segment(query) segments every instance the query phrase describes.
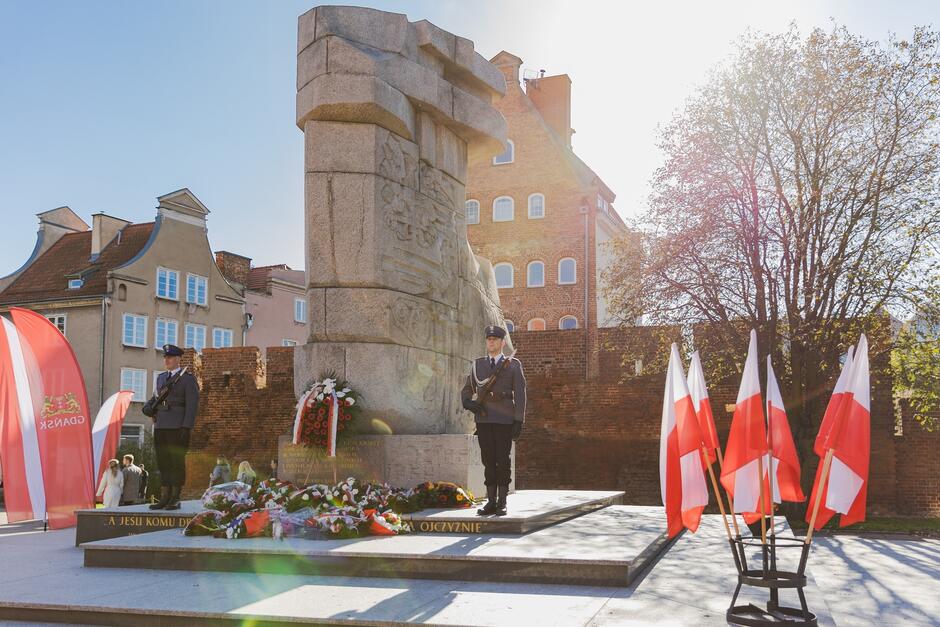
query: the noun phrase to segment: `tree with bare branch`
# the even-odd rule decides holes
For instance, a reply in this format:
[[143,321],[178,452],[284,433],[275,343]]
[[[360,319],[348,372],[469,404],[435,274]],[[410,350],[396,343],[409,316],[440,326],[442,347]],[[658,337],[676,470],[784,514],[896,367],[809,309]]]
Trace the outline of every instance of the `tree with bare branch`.
[[778,35],[749,34],[740,41],[731,61],[716,69],[661,134],[664,164],[656,171],[649,210],[636,226],[644,236],[617,243],[617,262],[607,271],[608,298],[625,323],[681,324],[696,329],[696,344],[708,336],[713,376],[727,375],[743,359],[749,328],[757,328],[762,352],[771,351],[784,387],[795,433],[805,458],[827,398],[822,388],[839,366],[839,357],[858,336],[858,327],[913,315],[936,319],[939,311],[937,245],[940,240],[940,152],[938,114],[940,102],[940,37],[929,29],[917,28],[909,40],[868,41],[839,26],[802,37],[795,27]]

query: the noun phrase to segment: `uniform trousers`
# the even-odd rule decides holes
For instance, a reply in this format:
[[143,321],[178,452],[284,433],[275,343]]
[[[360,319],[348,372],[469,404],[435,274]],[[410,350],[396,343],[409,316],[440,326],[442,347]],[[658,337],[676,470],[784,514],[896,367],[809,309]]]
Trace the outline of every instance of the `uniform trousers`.
[[485,486],[508,486],[511,481],[511,474],[510,455],[512,444],[512,424],[488,423],[478,423],[476,426],[482,461],[484,468]]
[[168,487],[182,487],[185,482],[185,458],[189,445],[189,435],[190,429],[180,428],[156,428],[154,432],[154,441],[156,457],[161,479],[161,485]]

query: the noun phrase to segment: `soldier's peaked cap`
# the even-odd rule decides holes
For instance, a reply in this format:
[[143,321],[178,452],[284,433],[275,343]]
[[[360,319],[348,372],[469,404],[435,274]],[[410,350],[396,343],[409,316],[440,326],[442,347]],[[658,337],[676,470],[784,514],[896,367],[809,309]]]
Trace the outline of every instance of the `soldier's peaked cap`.
[[171,344],[165,344],[162,349],[166,357],[167,356],[183,356],[183,350],[176,346]]
[[496,337],[502,339],[506,337],[506,331],[502,327],[494,325],[490,325],[485,328],[485,337]]

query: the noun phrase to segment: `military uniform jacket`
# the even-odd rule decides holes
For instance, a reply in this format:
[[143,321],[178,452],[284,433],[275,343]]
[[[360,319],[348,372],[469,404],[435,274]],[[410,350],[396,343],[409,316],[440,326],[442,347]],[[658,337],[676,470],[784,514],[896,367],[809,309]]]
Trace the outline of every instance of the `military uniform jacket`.
[[[199,403],[199,388],[195,377],[187,370],[173,386],[164,403],[159,404],[155,418],[154,429],[166,429],[183,427],[193,429]],[[168,377],[168,372],[163,372],[157,378],[157,390],[163,389]]]
[[[476,423],[490,423],[511,424],[515,421],[524,422],[526,405],[526,383],[521,364],[517,359],[511,358],[510,363],[506,365],[500,373],[486,398],[479,398],[485,409],[485,415],[475,415]],[[462,399],[470,399],[479,386],[483,384],[493,371],[488,357],[483,357],[475,360],[461,393]]]

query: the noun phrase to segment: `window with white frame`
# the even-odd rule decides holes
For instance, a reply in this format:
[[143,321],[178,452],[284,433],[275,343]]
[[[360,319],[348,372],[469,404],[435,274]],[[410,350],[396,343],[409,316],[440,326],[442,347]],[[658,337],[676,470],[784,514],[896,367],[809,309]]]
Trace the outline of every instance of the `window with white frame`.
[[82,287],[84,282],[82,278],[75,278],[73,279],[69,279],[68,284],[68,289],[78,289]]
[[533,318],[528,321],[527,326],[527,330],[532,331],[544,331],[546,328],[546,324],[544,319],[538,318]]
[[64,335],[66,332],[66,314],[55,314],[51,315],[47,315],[46,318],[55,325],[58,330]]
[[227,348],[233,346],[233,332],[231,329],[219,328],[213,328],[213,348]]
[[143,348],[147,346],[147,325],[148,317],[134,314],[125,313],[123,316],[123,344],[126,346]]
[[609,213],[609,204],[607,200],[599,194],[597,196],[597,209],[605,213]]
[[120,446],[135,446],[139,448],[143,446],[144,440],[144,425],[122,425],[120,435]]
[[572,258],[562,258],[558,264],[558,284],[574,284],[577,282],[576,269],[576,260]]
[[186,302],[189,303],[204,306],[207,304],[207,278],[199,275],[191,274],[187,274],[187,285]]
[[560,319],[559,324],[559,329],[566,330],[578,329],[578,322],[576,317],[572,316],[565,316]]
[[539,193],[529,195],[528,200],[528,218],[533,219],[543,218],[545,215],[545,198],[543,194]]
[[157,272],[156,289],[156,297],[172,300],[178,300],[179,272],[158,266]]
[[155,348],[161,348],[167,344],[178,345],[178,323],[176,320],[161,318],[157,318],[155,322]]
[[495,199],[493,203],[493,222],[513,221],[514,217],[514,203],[512,198],[508,196],[502,196]]
[[186,323],[185,328],[185,337],[184,348],[192,348],[199,352],[200,352],[205,348],[206,342],[206,327],[203,325]]
[[289,339],[282,339],[282,346],[285,347],[294,347],[298,345],[298,341]]
[[505,150],[501,153],[493,158],[493,164],[495,165],[512,163],[514,160],[514,144],[512,140],[507,140]]
[[511,320],[506,319],[505,322],[506,330],[510,333],[514,331],[514,324],[512,320]]
[[510,263],[503,263],[498,263],[494,265],[494,271],[497,288],[513,288],[513,267]]
[[468,200],[465,205],[466,209],[466,220],[467,224],[480,224],[480,203],[476,200]]
[[300,323],[307,323],[307,303],[306,299],[296,297],[294,305],[294,321]]
[[127,390],[133,392],[132,402],[145,402],[147,394],[146,377],[147,372],[145,369],[129,368],[121,368],[121,375],[120,390]]
[[540,261],[533,261],[528,264],[527,269],[527,287],[543,287],[545,284],[544,277],[545,279],[544,263]]

